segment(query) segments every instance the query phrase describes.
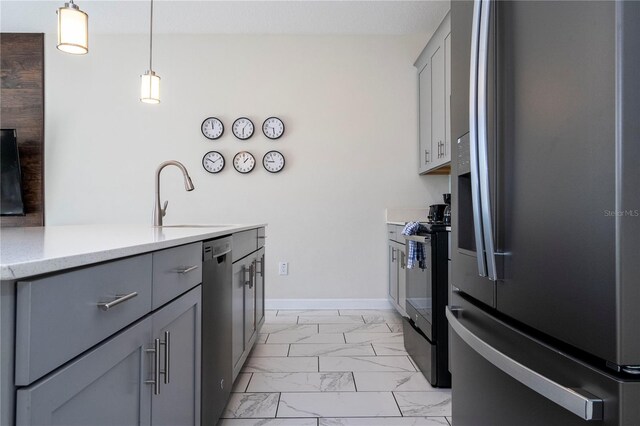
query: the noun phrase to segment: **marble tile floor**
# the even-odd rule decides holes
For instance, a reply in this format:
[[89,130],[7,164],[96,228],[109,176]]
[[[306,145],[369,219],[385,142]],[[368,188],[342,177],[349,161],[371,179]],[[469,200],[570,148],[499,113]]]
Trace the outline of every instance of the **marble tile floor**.
[[449,389],[433,388],[417,369],[404,349],[402,334],[401,317],[393,310],[275,310],[266,312],[266,318],[257,343],[235,382],[231,397],[218,426],[451,426],[451,393]]

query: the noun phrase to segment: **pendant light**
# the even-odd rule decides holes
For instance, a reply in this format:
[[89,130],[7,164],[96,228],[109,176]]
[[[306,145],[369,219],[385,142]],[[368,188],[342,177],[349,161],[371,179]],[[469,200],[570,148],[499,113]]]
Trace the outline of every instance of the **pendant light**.
[[58,20],[58,33],[57,48],[64,52],[79,55],[88,53],[88,15],[84,12],[80,10],[78,6],[74,4],[73,0],[69,0],[65,5],[57,10]]
[[160,103],[160,77],[153,71],[152,64],[153,16],[153,0],[151,0],[150,19],[150,39],[149,68],[141,77],[141,83],[140,100],[145,103],[155,104]]

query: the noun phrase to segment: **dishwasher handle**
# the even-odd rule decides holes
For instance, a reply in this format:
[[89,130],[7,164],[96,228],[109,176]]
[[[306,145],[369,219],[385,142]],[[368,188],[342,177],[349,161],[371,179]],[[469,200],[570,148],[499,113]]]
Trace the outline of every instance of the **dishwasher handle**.
[[587,421],[603,420],[603,400],[582,389],[566,387],[525,366],[487,343],[462,324],[460,319],[463,309],[446,307],[446,316],[451,327],[457,335],[477,353],[503,372],[532,390],[581,418]]

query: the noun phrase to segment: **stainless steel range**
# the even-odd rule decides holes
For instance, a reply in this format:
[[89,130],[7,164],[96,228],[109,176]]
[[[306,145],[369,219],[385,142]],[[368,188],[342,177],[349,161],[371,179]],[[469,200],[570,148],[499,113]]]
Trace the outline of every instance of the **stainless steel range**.
[[451,376],[448,370],[448,338],[447,321],[445,315],[445,309],[448,302],[448,249],[449,233],[448,228],[441,224],[430,224],[425,226],[425,231],[413,236],[404,236],[408,243],[412,241],[417,244],[421,244],[424,250],[425,260],[422,268],[418,265],[411,269],[407,269],[407,289],[406,310],[409,317],[404,319],[403,326],[405,347],[424,375],[431,384],[436,387],[451,387]]

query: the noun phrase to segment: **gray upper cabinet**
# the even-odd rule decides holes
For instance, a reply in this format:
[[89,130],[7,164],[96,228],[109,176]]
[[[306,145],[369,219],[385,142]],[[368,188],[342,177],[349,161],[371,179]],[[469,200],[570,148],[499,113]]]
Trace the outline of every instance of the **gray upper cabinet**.
[[450,163],[450,109],[449,104],[450,90],[450,16],[448,13],[414,64],[418,71],[419,99],[419,144],[418,161],[420,174],[428,173],[437,170]]
[[430,169],[433,162],[431,127],[432,114],[431,93],[432,89],[431,68],[431,62],[427,62],[421,70],[419,74],[419,164],[419,170],[421,173]]
[[152,387],[144,382],[152,376],[150,368],[149,357],[145,350],[152,347],[151,317],[140,322],[102,344],[60,370],[31,386],[17,391],[16,425],[63,425],[68,426],[109,425],[150,425],[150,408]]
[[201,287],[199,286],[154,314],[152,326],[154,339],[160,339],[160,350],[158,354],[151,354],[159,357],[160,371],[160,384],[158,388],[159,392],[152,397],[152,406],[151,421],[153,425],[200,425],[200,393],[201,341],[200,337],[201,329]]

